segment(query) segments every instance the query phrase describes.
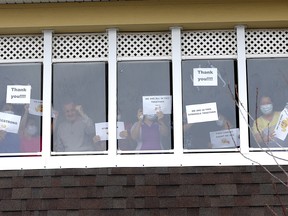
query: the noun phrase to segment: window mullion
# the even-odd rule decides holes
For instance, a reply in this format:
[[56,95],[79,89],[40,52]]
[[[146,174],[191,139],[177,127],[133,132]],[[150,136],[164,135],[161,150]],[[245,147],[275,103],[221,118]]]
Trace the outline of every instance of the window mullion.
[[51,112],[52,90],[51,92],[52,84],[52,32],[54,31],[49,30],[45,30],[43,31],[44,37],[44,50],[43,71],[43,108],[44,106],[43,112],[42,133],[42,156],[46,159],[50,157],[51,147]]
[[117,116],[117,30],[115,29],[108,29],[108,44],[109,42],[108,51],[108,123],[109,121],[108,129],[109,133],[108,144],[109,145],[108,152],[109,156],[116,156],[117,148],[117,126],[116,122]]
[[248,153],[249,151],[249,139],[248,114],[247,93],[247,78],[246,63],[245,42],[245,26],[238,26],[236,27],[237,35],[237,57],[238,65],[237,63],[238,71],[238,88],[239,118],[240,138],[240,142],[241,152],[244,153]]
[[181,60],[181,28],[179,27],[173,27],[172,29],[171,27],[172,35],[172,72],[173,94],[173,120],[174,142],[174,146],[175,154],[182,154],[183,152],[183,146],[182,119],[182,90],[181,92],[182,86],[182,78],[181,73],[182,75]]

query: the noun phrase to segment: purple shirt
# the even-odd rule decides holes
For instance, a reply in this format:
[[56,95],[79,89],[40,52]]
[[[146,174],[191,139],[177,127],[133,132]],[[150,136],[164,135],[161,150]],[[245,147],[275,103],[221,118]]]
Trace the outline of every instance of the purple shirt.
[[[160,150],[162,149],[161,144],[160,125],[156,122],[152,123],[151,127],[143,122],[142,121],[140,133],[140,138],[137,142],[138,144],[137,149],[140,150]],[[132,128],[133,131],[133,129],[137,123],[135,123]]]

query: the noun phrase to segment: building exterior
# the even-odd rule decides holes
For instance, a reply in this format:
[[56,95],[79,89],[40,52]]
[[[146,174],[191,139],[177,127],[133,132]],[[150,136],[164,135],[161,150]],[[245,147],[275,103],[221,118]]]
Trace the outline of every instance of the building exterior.
[[287,101],[288,29],[287,2],[280,0],[245,1],[235,0],[125,1],[4,0],[0,5],[0,100],[2,106],[0,114],[1,127],[0,142],[0,210],[2,215],[274,215],[285,215],[287,202],[287,118],[285,107]]

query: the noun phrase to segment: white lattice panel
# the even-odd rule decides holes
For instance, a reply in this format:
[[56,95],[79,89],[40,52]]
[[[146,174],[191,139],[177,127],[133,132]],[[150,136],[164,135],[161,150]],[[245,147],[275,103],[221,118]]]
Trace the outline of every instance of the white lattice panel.
[[158,33],[119,33],[117,39],[117,56],[120,57],[171,57],[172,50],[171,33],[164,33],[160,32]]
[[0,39],[0,60],[18,60],[37,59],[42,59],[43,57],[43,48],[44,40],[43,36],[34,36],[28,35],[30,36],[1,36]]
[[253,55],[263,55],[284,54],[288,54],[288,31],[287,29],[285,30],[247,30],[245,34],[246,52],[246,54]]
[[220,30],[218,31],[186,31],[182,32],[181,39],[182,52],[182,56],[218,56],[237,55],[237,47],[236,32],[233,30]]
[[53,59],[91,59],[108,58],[108,37],[106,33],[100,33],[98,34],[90,34],[56,35],[53,36]]

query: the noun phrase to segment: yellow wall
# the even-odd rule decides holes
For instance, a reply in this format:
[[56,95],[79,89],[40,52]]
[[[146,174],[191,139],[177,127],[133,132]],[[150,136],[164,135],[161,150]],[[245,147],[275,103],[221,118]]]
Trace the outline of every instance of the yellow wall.
[[284,28],[288,27],[288,1],[280,0],[249,0],[221,0],[216,0],[212,1],[204,0],[200,1],[194,0],[172,0],[151,0],[149,1],[114,1],[110,2],[78,3],[38,4],[20,4],[0,5],[0,34],[31,33],[39,33],[44,29],[54,29],[56,33],[61,32],[100,32],[111,27],[115,27],[122,31],[143,31],[166,30],[172,26],[181,26],[185,29],[215,29],[232,28],[238,24],[245,24],[249,28],[262,28],[279,27]]

